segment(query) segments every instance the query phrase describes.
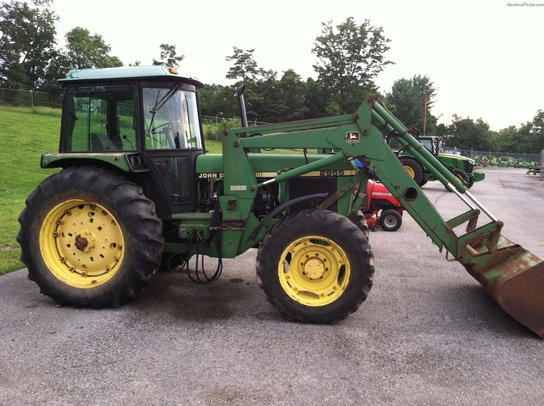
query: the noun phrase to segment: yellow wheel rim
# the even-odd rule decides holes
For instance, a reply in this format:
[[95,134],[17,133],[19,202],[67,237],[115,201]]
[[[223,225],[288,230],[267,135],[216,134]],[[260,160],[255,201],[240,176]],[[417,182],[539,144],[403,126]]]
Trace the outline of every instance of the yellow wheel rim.
[[66,284],[78,288],[93,288],[103,285],[111,279],[119,269],[123,259],[124,251],[124,242],[122,230],[114,216],[103,207],[97,204],[78,199],[73,199],[62,203],[51,210],[45,218],[40,230],[40,247],[43,260],[54,276]]
[[408,166],[404,166],[404,167],[406,171],[410,176],[413,180],[415,176],[415,173],[412,167]]
[[342,295],[349,283],[351,270],[347,255],[341,247],[333,241],[327,238],[316,236],[309,236],[298,239],[289,245],[283,252],[278,268],[279,280],[285,292],[294,300],[308,306],[322,306],[332,303]]

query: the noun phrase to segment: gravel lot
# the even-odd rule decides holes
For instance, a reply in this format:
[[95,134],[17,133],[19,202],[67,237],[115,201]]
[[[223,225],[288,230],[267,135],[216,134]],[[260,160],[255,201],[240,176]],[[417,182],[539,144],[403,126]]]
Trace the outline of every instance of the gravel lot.
[[[303,404],[336,405],[543,405],[544,393],[544,341],[504,312],[458,262],[449,262],[407,213],[400,231],[390,233],[379,230],[369,235],[376,262],[375,283],[366,302],[346,320],[330,327],[287,322],[267,303],[255,280],[255,249],[225,263],[222,279],[210,285],[196,285],[183,273],[160,273],[140,297],[122,308],[97,311],[56,307],[50,299],[40,295],[37,286],[26,278],[26,269],[0,277],[0,405],[294,405]],[[488,179],[474,186],[471,193],[505,224],[502,233],[544,259],[544,182],[520,169],[484,168]],[[457,209],[455,196],[435,181],[422,188],[446,219]],[[207,260],[210,270],[215,268],[215,259]]]

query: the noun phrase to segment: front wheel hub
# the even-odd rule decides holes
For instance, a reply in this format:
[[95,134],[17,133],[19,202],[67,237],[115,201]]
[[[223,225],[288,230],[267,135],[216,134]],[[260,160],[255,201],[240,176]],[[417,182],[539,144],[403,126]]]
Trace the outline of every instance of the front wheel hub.
[[326,269],[324,263],[321,259],[317,257],[313,257],[306,261],[303,267],[304,271],[303,272],[308,278],[313,280],[322,279],[324,275]]
[[88,251],[94,247],[94,242],[96,238],[93,234],[93,233],[87,230],[85,230],[80,234],[78,234],[75,238],[75,243],[76,248],[82,252],[84,252]]
[[319,236],[307,236],[295,240],[284,250],[278,266],[278,276],[283,289],[294,300],[308,306],[325,306],[337,300],[344,292],[350,281],[351,269],[350,262],[344,250],[331,239]]

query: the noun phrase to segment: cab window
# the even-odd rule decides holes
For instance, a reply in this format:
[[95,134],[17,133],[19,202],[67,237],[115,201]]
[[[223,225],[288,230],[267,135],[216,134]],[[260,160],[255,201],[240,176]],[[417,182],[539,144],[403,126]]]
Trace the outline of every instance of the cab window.
[[135,110],[136,102],[134,85],[108,85],[104,86],[93,86],[71,87],[68,92],[68,107],[65,111],[64,121],[65,125],[65,131],[64,152],[98,152],[121,151],[132,151],[137,150],[136,123],[136,117]]
[[144,122],[145,146],[147,150],[168,149],[185,149],[202,148],[198,115],[196,96],[194,92],[182,90],[177,86],[171,88],[143,88],[142,94]]

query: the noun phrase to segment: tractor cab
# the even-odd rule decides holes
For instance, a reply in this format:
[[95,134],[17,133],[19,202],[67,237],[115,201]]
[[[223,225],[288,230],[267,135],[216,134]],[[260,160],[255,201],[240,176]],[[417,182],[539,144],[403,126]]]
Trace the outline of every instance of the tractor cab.
[[[193,209],[195,202],[194,172],[196,157],[204,151],[202,131],[196,90],[203,86],[200,82],[173,68],[162,66],[147,66],[143,67],[74,70],[69,72],[66,78],[59,81],[64,89],[64,105],[59,154],[54,158],[62,160],[63,155],[88,154],[89,158],[109,162],[118,167],[126,164],[131,172],[148,172],[147,181],[143,185],[146,193],[162,204],[157,209],[164,214]],[[59,161],[45,166],[63,166]]]
[[440,137],[432,136],[419,136],[418,139],[422,145],[430,151],[434,156],[438,156],[438,155],[442,148],[442,142]]

